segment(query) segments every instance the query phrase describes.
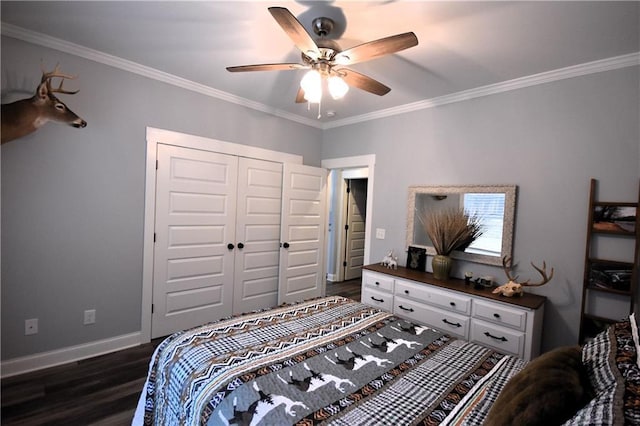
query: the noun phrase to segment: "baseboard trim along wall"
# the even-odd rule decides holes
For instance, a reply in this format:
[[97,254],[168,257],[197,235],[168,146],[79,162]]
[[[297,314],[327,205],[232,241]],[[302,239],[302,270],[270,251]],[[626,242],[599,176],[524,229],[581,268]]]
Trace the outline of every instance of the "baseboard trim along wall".
[[0,361],[0,377],[4,378],[64,364],[105,354],[140,345],[141,340],[141,336],[140,332],[136,332],[111,338],[65,348],[7,360]]

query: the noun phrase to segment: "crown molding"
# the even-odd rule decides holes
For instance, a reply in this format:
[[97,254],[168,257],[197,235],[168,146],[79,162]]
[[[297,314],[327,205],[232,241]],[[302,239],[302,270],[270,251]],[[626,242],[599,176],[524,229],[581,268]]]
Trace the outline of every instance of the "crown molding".
[[1,22],[1,35],[17,39],[70,54],[165,83],[207,96],[242,106],[312,127],[321,128],[321,124],[318,121],[283,111],[258,102],[253,101],[186,79],[109,54],[83,46],[10,24]]
[[324,130],[374,120],[482,97],[575,77],[623,68],[640,65],[640,52],[604,59],[501,82],[434,98],[428,99],[326,123],[293,114],[198,83],[102,52],[17,26],[1,22],[1,35],[10,37],[63,52],[169,84],[201,94],[262,112],[312,127]]
[[629,54],[595,61],[559,69],[497,83],[438,97],[407,104],[370,113],[325,123],[323,130],[392,116],[472,99],[496,94],[585,75],[640,65],[640,51]]

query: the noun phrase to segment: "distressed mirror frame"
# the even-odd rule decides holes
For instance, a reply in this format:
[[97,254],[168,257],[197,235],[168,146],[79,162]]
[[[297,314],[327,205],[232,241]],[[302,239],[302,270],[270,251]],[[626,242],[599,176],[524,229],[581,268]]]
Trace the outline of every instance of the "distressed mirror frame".
[[440,195],[474,193],[505,193],[504,219],[502,233],[501,256],[493,256],[455,251],[451,255],[452,258],[490,265],[502,266],[502,259],[505,255],[512,259],[513,236],[515,219],[516,197],[517,185],[471,185],[449,186],[409,186],[409,191],[407,209],[408,214],[407,219],[406,247],[413,246],[422,247],[426,249],[428,255],[433,256],[436,254],[434,247],[418,244],[413,240],[414,234],[416,207],[416,198],[418,194]]

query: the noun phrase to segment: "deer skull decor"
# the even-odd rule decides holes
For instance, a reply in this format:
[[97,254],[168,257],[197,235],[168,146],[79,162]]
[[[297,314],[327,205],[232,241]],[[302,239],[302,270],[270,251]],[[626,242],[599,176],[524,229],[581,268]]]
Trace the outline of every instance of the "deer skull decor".
[[[33,97],[1,105],[1,140],[2,144],[27,135],[33,132],[49,121],[55,121],[65,123],[77,128],[85,128],[88,123],[70,110],[65,104],[55,97],[53,93],[74,94],[79,91],[68,91],[63,89],[64,79],[74,79],[75,76],[60,73],[58,64],[52,72],[43,72],[42,79]],[[61,78],[58,88],[52,88],[51,81],[55,78]]]
[[510,273],[510,267],[506,266],[511,263],[511,258],[505,256],[502,260],[502,265],[509,282],[494,289],[492,293],[499,294],[507,297],[511,297],[516,295],[520,296],[524,295],[523,286],[541,286],[549,282],[553,278],[554,270],[552,266],[549,276],[547,276],[546,269],[546,263],[544,260],[541,268],[536,267],[531,261],[531,265],[542,275],[542,280],[537,283],[529,283],[529,280],[519,283],[517,282],[518,276],[512,277]]

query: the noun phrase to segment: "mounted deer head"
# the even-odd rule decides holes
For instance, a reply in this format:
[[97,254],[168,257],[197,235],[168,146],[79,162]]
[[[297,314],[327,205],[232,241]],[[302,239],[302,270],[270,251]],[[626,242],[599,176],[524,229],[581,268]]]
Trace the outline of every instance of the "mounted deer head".
[[502,265],[509,282],[494,289],[492,293],[501,294],[508,297],[511,297],[515,295],[521,296],[524,294],[523,287],[526,286],[540,286],[546,284],[553,278],[554,270],[552,266],[549,276],[547,276],[546,269],[546,263],[544,260],[543,263],[542,268],[537,268],[531,261],[531,265],[542,275],[542,281],[535,283],[529,283],[529,280],[519,283],[517,282],[518,276],[512,277],[510,273],[511,267],[507,266],[511,263],[511,257],[505,256],[502,260]]
[[[5,143],[24,136],[33,132],[49,121],[56,121],[68,124],[77,128],[84,128],[88,123],[70,110],[65,104],[55,97],[53,93],[74,94],[79,91],[68,91],[63,89],[64,79],[74,79],[74,76],[61,73],[57,64],[55,70],[47,73],[43,70],[41,81],[33,97],[1,105],[1,144]],[[58,88],[51,88],[51,82],[53,78],[61,78]]]

